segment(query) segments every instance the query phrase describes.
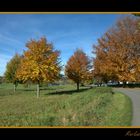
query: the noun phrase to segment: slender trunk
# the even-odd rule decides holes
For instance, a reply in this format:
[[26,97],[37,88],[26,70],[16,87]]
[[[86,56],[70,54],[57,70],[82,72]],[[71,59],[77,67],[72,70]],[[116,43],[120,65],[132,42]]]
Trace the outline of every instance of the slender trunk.
[[120,87],[120,82],[118,82],[117,86]]
[[79,82],[77,82],[77,91],[79,91]]
[[40,88],[38,83],[37,85],[37,99],[39,97],[40,93]]
[[16,84],[14,84],[14,93],[16,90]]
[[123,84],[123,88],[127,87],[126,86],[126,81],[124,81]]

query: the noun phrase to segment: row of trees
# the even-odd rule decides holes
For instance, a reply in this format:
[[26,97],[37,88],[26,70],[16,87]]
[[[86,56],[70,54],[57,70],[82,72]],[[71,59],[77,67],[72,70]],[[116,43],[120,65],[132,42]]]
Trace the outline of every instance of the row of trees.
[[124,87],[127,81],[132,82],[136,82],[140,81],[140,25],[139,27],[140,22],[140,18],[132,17],[129,16],[122,19],[121,19],[111,28],[98,40],[98,45],[94,46],[93,49],[94,49],[93,53],[96,54],[96,58],[94,60],[94,77],[99,80],[98,81],[102,82],[106,82],[110,80],[116,81],[120,81],[124,83]]
[[[40,84],[44,82],[46,83],[50,83],[60,79],[62,77],[61,76],[60,72],[62,67],[60,63],[60,52],[57,50],[55,50],[52,44],[48,43],[45,37],[42,37],[39,41],[34,40],[30,40],[26,45],[27,49],[28,50],[23,52],[23,55],[19,56],[21,55],[15,54],[15,55],[7,64],[5,75],[5,77],[8,82],[12,82],[14,86],[14,93],[16,90],[16,86],[17,88],[18,83],[26,83],[31,82],[36,84],[37,86],[37,97],[39,97],[40,89]],[[91,62],[88,57],[81,49],[77,49],[73,56],[70,59],[67,64],[65,71],[66,75],[76,83],[77,83],[77,90],[79,90],[79,84],[84,82],[90,79],[91,73],[89,72],[90,68],[91,68],[90,63]]]
[[31,40],[26,44],[27,50],[26,52],[25,50],[22,56],[20,56],[17,54],[13,57],[7,65],[5,76],[8,81],[13,83],[14,85],[14,92],[16,87],[18,83],[25,83],[29,81],[30,81],[37,84],[37,97],[39,97],[40,88],[39,88],[41,83],[44,82],[48,83],[56,80],[59,78],[59,74],[61,69],[59,58],[59,56],[60,52],[58,50],[54,50],[53,45],[47,42],[46,38],[44,37],[41,38],[41,39],[37,41],[35,40]]
[[[79,90],[79,85],[88,82],[92,81],[92,79],[96,79],[99,83],[106,82],[111,80],[118,81],[122,81],[125,85],[126,81],[140,81],[140,29],[139,22],[140,24],[140,19],[135,17],[126,17],[121,19],[98,40],[98,45],[93,45],[93,53],[97,56],[91,60],[89,58],[81,49],[77,49],[68,61],[65,67],[65,73],[68,78],[73,80],[77,85],[77,90]],[[60,63],[60,51],[54,49],[53,45],[50,43],[48,43],[45,37],[42,37],[39,41],[34,40],[30,40],[26,45],[28,51],[24,51],[22,57],[17,54],[13,57],[7,65],[7,68],[5,74],[5,78],[10,82],[14,83],[14,90],[16,89],[17,83],[26,83],[30,81],[37,84],[37,97],[39,97],[39,85],[43,82],[49,83],[59,79],[60,77],[60,72],[62,67]]]

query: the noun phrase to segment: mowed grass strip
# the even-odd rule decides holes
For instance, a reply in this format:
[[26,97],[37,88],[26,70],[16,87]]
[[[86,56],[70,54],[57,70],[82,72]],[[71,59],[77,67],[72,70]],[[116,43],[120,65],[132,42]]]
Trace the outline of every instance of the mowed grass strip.
[[131,101],[128,97],[120,93],[112,94],[112,89],[107,87],[95,88],[89,89],[84,87],[78,92],[75,91],[75,86],[72,85],[56,86],[44,88],[42,86],[41,95],[39,98],[36,98],[36,94],[34,86],[28,90],[20,85],[15,93],[13,93],[11,84],[4,87],[3,88],[1,84],[0,91],[0,126],[127,126],[131,125],[132,113]]

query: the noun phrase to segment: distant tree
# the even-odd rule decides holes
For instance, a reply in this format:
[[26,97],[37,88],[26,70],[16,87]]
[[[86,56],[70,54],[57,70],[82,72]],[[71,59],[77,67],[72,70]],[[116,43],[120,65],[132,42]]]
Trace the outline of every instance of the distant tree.
[[65,69],[65,73],[69,79],[73,80],[77,85],[77,90],[79,90],[79,84],[91,79],[91,72],[90,74],[91,65],[90,65],[91,63],[89,59],[86,55],[81,49],[77,49],[75,53],[74,52],[74,56],[73,54],[68,61],[66,66]]
[[19,67],[21,59],[21,56],[17,54],[15,54],[13,58],[7,63],[6,70],[4,76],[6,81],[9,82],[13,83],[14,87],[14,93],[16,91],[16,87],[17,87],[19,81],[16,76],[17,70]]
[[61,68],[60,64],[59,57],[60,52],[54,49],[52,44],[48,43],[45,37],[42,37],[41,39],[37,41],[35,40],[30,40],[26,45],[26,47],[29,49],[26,51],[24,51],[23,58],[22,58],[20,67],[17,72],[17,76],[19,80],[21,80],[25,83],[28,81],[30,81],[37,84],[37,97],[39,97],[40,90],[40,86],[41,82],[45,82],[47,83],[52,82],[58,79]]
[[98,45],[94,46],[96,57],[94,60],[94,71],[95,75],[100,76],[104,79],[105,77],[107,81],[116,79],[114,80],[122,81],[125,86],[126,81],[139,81],[138,77],[140,70],[139,72],[140,67],[139,63],[140,57],[140,41],[139,36],[140,38],[140,32],[138,24],[139,24],[140,20],[139,18],[134,18],[129,16],[122,19],[121,19],[110,29],[98,40]]

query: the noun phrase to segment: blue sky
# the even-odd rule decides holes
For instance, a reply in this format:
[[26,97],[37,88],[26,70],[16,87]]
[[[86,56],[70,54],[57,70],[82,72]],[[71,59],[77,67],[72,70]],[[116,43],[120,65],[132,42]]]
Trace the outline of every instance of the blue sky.
[[4,74],[7,62],[9,61],[16,52],[20,54],[22,54],[23,50],[26,50],[25,43],[31,39],[31,38],[36,39],[38,39],[43,36],[46,36],[48,42],[52,42],[55,48],[61,51],[61,60],[63,65],[66,64],[66,63],[69,58],[77,48],[81,48],[91,57],[93,56],[91,52],[92,50],[92,46],[97,43],[97,39],[101,37],[104,33],[106,31],[121,17],[126,15],[116,14],[0,14],[0,75]]

